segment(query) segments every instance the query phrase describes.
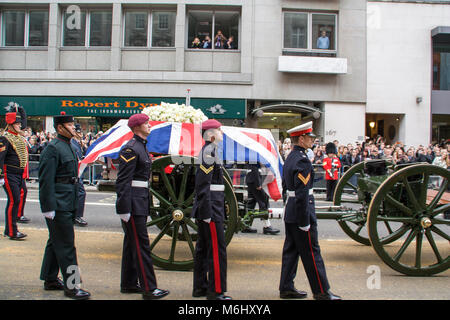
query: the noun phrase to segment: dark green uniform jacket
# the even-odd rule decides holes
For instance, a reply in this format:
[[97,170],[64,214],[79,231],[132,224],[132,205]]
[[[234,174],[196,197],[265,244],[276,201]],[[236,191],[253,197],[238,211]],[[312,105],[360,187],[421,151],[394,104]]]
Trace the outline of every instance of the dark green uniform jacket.
[[42,212],[59,211],[72,211],[76,210],[78,202],[77,184],[78,162],[70,143],[70,139],[58,134],[57,138],[52,140],[46,147],[41,154],[39,168],[39,195],[41,210]]

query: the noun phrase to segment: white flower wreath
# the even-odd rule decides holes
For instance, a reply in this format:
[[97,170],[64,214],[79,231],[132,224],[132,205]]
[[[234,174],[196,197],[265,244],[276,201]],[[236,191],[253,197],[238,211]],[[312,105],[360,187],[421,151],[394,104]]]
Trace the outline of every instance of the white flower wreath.
[[208,119],[202,111],[191,106],[187,106],[184,104],[179,105],[178,103],[174,104],[167,103],[162,101],[160,105],[144,108],[141,112],[149,116],[150,120],[155,121],[179,122],[186,123],[195,123],[199,124]]

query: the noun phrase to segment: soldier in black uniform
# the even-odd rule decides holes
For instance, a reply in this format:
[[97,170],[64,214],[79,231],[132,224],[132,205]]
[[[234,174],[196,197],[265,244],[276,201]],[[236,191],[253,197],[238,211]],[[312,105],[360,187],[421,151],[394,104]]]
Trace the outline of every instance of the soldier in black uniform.
[[193,293],[193,297],[199,297],[206,296],[208,300],[231,300],[231,297],[224,295],[227,290],[226,284],[227,268],[227,259],[224,226],[224,189],[222,168],[216,156],[216,151],[217,143],[222,140],[221,123],[215,120],[207,120],[202,123],[202,130],[205,143],[198,157],[200,165],[197,169],[195,179],[195,199],[193,207],[192,215],[196,220],[198,227],[198,238],[196,244],[194,256]]
[[121,149],[119,159],[119,170],[116,185],[117,198],[116,205],[116,212],[122,220],[122,226],[124,234],[121,274],[121,293],[142,293],[144,300],[159,299],[169,294],[169,291],[158,289],[152,261],[150,254],[150,245],[146,223],[149,212],[149,196],[148,185],[151,169],[151,161],[146,146],[147,142],[146,138],[150,132],[149,117],[144,114],[135,114],[129,118],[128,125],[134,133],[133,138]]
[[[258,203],[259,211],[267,211],[269,208],[269,196],[265,192],[262,187],[262,179],[261,175],[259,171],[260,167],[261,167],[259,163],[251,163],[247,165],[247,169],[250,169],[246,176],[246,182],[247,186],[248,196],[247,208],[253,210]],[[264,220],[263,234],[268,234],[273,235],[277,234],[281,231],[272,227],[269,219]],[[244,233],[257,233],[256,229],[249,227],[241,231]]]
[[[64,295],[70,298],[80,300],[89,299],[90,293],[80,288],[81,279],[77,259],[75,244],[74,222],[78,201],[77,186],[78,163],[75,153],[71,147],[70,140],[74,135],[74,119],[72,115],[66,115],[64,111],[59,115],[54,117],[54,126],[58,135],[46,147],[41,154],[39,168],[39,197],[41,210],[45,218],[49,233],[49,237],[45,250],[41,270],[40,279],[44,281],[44,290],[64,290]],[[61,272],[64,282],[57,278],[59,270]]]
[[283,249],[281,277],[279,289],[281,298],[306,298],[307,292],[299,291],[294,287],[294,280],[297,271],[299,255],[303,263],[315,300],[340,300],[341,298],[331,293],[326,274],[324,263],[320,253],[320,249],[318,241],[317,220],[315,213],[313,190],[314,173],[312,165],[306,154],[306,150],[312,146],[315,136],[312,132],[312,121],[289,130],[294,146],[284,163],[282,183],[288,197],[286,205],[284,218],[286,231],[286,237]]
[[24,108],[15,104],[7,107],[8,111],[6,115],[7,131],[3,136],[0,136],[0,185],[2,185],[8,198],[7,204],[5,210],[5,226],[4,235],[8,237],[12,240],[19,240],[24,239],[27,235],[19,231],[17,227],[17,220],[20,215],[20,206],[22,198],[24,194],[20,192],[25,188],[24,171],[28,162],[28,151],[26,143],[21,135],[26,126],[26,114]]

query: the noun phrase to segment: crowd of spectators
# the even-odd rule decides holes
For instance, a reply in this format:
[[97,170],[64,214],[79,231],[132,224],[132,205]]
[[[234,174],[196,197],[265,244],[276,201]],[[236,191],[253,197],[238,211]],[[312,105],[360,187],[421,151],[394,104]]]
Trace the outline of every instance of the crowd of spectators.
[[234,37],[233,36],[229,36],[228,38],[224,36],[221,30],[219,30],[213,40],[210,36],[206,35],[202,41],[201,42],[199,37],[195,37],[191,44],[190,48],[195,49],[210,49],[213,47],[216,49],[237,49],[237,45],[234,41]]
[[[54,133],[46,132],[42,131],[38,132],[34,132],[29,127],[24,130],[24,137],[28,143],[29,147],[29,161],[39,161],[39,157],[42,151],[52,139],[56,138],[56,132]],[[98,133],[90,132],[83,134],[82,145],[84,153],[91,144],[104,133],[100,130]],[[0,135],[3,135],[5,129],[0,129]]]
[[[337,156],[342,164],[343,171],[349,167],[362,161],[374,159],[386,159],[391,161],[395,164],[425,162],[445,168],[450,168],[450,141],[439,143],[433,143],[426,146],[422,145],[416,146],[405,146],[402,142],[397,142],[393,144],[387,144],[383,137],[379,136],[375,139],[367,139],[363,142],[350,143],[346,145],[340,144],[338,140],[333,141],[338,151]],[[325,152],[325,147],[326,143],[321,144],[318,138],[314,144],[312,150],[308,150],[308,155],[312,163],[316,165],[322,165],[323,159],[327,156]],[[278,142],[280,154],[284,160],[291,150],[291,142],[289,137],[283,140]]]

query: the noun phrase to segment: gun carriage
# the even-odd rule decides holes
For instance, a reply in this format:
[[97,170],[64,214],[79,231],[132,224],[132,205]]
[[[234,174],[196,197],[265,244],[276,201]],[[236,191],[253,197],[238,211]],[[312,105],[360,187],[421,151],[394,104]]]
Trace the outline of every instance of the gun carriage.
[[[374,160],[360,163],[350,168],[341,178],[336,188],[333,206],[316,206],[317,219],[335,219],[344,232],[357,242],[366,245],[371,245],[379,257],[391,268],[406,275],[415,276],[428,276],[448,270],[450,263],[449,231],[450,220],[444,218],[444,214],[450,211],[448,184],[450,174],[448,170],[428,164],[419,164],[396,166],[384,160]],[[149,227],[157,226],[158,233],[150,244],[155,265],[172,270],[188,270],[192,268],[197,225],[190,217],[194,198],[195,158],[164,156],[154,161],[149,191],[151,198]],[[247,210],[244,197],[240,191],[235,189],[228,174],[224,169],[225,203],[226,210],[225,235],[227,244],[231,241],[234,234],[250,225],[255,218],[269,218],[269,211]],[[157,249],[161,242],[167,242],[163,250]]]

